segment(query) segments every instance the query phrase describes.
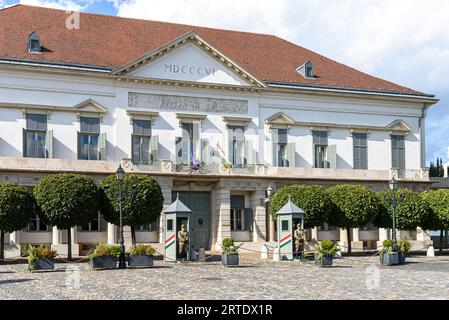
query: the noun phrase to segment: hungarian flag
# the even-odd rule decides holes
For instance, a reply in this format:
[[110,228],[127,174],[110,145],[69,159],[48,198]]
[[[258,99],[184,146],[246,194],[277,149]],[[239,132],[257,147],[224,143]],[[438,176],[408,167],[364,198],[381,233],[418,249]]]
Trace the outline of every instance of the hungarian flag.
[[216,148],[219,152],[219,156],[222,162],[222,164],[227,170],[231,170],[234,168],[233,164],[229,162],[226,158],[226,154],[223,149],[220,145],[218,141],[216,147]]

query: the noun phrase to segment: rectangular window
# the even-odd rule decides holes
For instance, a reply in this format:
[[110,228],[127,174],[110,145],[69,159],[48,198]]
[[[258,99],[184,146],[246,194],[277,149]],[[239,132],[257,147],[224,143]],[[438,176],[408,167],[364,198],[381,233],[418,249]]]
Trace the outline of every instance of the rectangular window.
[[392,153],[392,168],[404,170],[405,168],[405,137],[402,135],[391,135]]
[[283,220],[282,222],[282,226],[281,227],[282,231],[289,231],[289,222],[287,220]]
[[234,231],[244,231],[245,229],[244,215],[245,209],[245,196],[241,195],[232,195],[230,200],[231,202],[231,230]]
[[367,170],[368,168],[367,144],[367,134],[365,133],[353,133],[353,147],[354,165],[354,169]]
[[233,165],[238,167],[246,164],[245,157],[245,126],[238,126],[228,125],[229,133],[229,149],[230,161]]
[[92,220],[92,221],[85,225],[81,226],[81,231],[86,232],[97,232],[101,231],[100,226],[100,221],[101,217],[99,212],[97,216],[97,217]]
[[181,122],[182,133],[182,137],[178,137],[176,140],[177,160],[178,163],[188,164],[194,166],[199,165],[201,160],[201,151],[200,130],[199,123],[193,122]]
[[36,216],[31,219],[29,224],[28,227],[28,231],[31,232],[46,232],[50,230],[49,226],[48,226],[40,220],[39,216],[36,215]]
[[132,150],[132,160],[134,164],[147,165],[152,164],[154,160],[152,156],[150,148],[151,142],[151,120],[133,120]]
[[244,213],[244,209],[231,209],[231,231],[244,231],[244,216],[243,218]]
[[173,231],[173,221],[174,220],[171,219],[167,220],[167,231]]
[[313,131],[314,158],[315,160],[314,167],[317,168],[329,168],[329,163],[327,160],[328,137],[328,135],[327,131]]
[[136,228],[136,231],[141,232],[152,232],[159,231],[159,221],[156,221],[156,222],[142,226]]
[[100,160],[99,148],[100,126],[100,119],[98,118],[80,117],[80,124],[81,130],[78,137],[79,141],[79,151],[78,158],[81,160]]
[[287,129],[272,129],[273,152],[273,165],[276,167],[289,167],[289,162],[287,159],[288,132]]
[[24,132],[24,157],[33,158],[48,158],[46,147],[47,121],[47,115],[37,114],[26,114],[26,120],[27,128]]

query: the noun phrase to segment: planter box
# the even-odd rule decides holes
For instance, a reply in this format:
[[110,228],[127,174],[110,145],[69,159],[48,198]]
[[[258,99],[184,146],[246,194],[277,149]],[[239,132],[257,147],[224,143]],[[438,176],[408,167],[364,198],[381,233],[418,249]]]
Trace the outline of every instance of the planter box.
[[398,265],[399,263],[399,257],[398,253],[382,253],[384,254],[380,254],[380,257],[381,265],[385,265],[389,266],[394,265]]
[[116,257],[108,256],[102,256],[98,257],[94,257],[91,262],[92,264],[93,269],[116,269],[117,267],[117,259]]
[[239,255],[237,254],[222,254],[222,264],[225,266],[235,266],[239,265]]
[[54,270],[54,259],[38,259],[33,262],[35,268],[31,270]]
[[148,268],[153,266],[153,256],[143,255],[135,255],[133,256],[129,256],[128,259],[128,266],[132,268]]
[[398,262],[400,265],[405,264],[406,256],[406,254],[401,252],[399,253],[398,254]]
[[329,267],[333,265],[333,257],[331,256],[323,256],[321,260],[322,261],[318,260],[315,256],[315,262],[317,266],[322,267]]

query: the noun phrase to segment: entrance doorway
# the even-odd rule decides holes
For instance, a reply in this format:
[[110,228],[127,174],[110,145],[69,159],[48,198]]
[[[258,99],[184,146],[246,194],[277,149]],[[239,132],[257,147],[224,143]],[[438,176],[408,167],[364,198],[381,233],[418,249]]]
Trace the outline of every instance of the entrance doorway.
[[191,229],[191,245],[196,249],[202,247],[206,250],[210,250],[211,246],[210,241],[211,201],[209,192],[174,192],[172,194],[172,199],[176,199],[177,194],[179,193],[179,198],[192,212],[190,223]]

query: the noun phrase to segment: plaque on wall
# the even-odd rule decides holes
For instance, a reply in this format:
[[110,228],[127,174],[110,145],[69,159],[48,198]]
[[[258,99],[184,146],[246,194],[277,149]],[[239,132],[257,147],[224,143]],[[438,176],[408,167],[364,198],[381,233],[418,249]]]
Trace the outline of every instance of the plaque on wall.
[[146,108],[160,111],[193,112],[209,113],[228,114],[233,114],[248,115],[248,101],[244,100],[222,99],[192,97],[168,95],[146,94],[129,92],[129,108]]

